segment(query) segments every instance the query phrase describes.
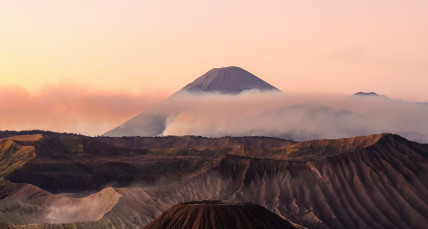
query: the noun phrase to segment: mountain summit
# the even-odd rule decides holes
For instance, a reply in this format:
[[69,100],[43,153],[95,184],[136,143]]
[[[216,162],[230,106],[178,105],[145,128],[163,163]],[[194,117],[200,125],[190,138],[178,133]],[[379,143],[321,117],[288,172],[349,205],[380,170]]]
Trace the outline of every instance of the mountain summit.
[[273,90],[278,91],[278,89],[249,72],[239,67],[230,66],[230,67],[216,68],[212,69],[192,82],[187,85],[179,91],[198,92],[219,92],[225,94],[238,94],[245,90],[257,89],[261,91]]
[[236,95],[243,91],[254,89],[262,91],[273,91],[280,92],[278,89],[259,78],[253,74],[239,67],[226,67],[222,68],[214,68],[198,78],[167,99],[153,107],[141,113],[117,127],[104,134],[106,136],[157,136],[163,133],[166,128],[168,117],[172,118],[186,107],[177,107],[176,99],[180,97],[180,93],[185,92],[195,93],[202,92],[228,94]]
[[360,92],[362,91],[355,93],[354,96],[379,96],[377,93],[373,92]]

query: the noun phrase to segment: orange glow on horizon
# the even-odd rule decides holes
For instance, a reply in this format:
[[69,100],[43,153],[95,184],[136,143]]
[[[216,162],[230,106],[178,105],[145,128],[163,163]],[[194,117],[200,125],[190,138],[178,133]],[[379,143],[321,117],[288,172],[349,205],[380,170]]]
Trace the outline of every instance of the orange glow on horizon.
[[96,90],[82,86],[78,86],[69,82],[66,84],[46,85],[39,90],[32,92],[22,88],[12,88],[0,87],[0,130],[29,130],[36,129],[77,133],[88,135],[99,135],[121,124],[127,120],[155,104],[169,95],[162,94],[143,94],[124,92],[116,92]]

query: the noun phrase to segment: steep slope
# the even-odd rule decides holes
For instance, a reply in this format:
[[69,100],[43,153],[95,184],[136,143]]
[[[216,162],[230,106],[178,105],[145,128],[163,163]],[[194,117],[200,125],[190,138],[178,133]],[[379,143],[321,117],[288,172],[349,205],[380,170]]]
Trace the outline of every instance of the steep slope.
[[[308,96],[287,96],[282,93],[265,93],[280,91],[250,73],[238,67],[228,67],[211,70],[164,101],[132,118],[121,125],[103,135],[108,136],[143,136],[192,135],[212,137],[233,136],[267,136],[284,138],[302,141],[323,138],[335,138],[386,132],[398,134],[414,141],[428,143],[428,118],[428,105],[421,103],[407,102],[389,98],[372,92],[359,92],[354,95],[338,100],[340,96],[327,99],[315,98],[308,100]],[[240,92],[255,89],[251,92],[245,93]]]
[[187,109],[184,107],[176,107],[177,101],[183,105],[183,100],[180,96],[184,93],[186,95],[203,92],[204,93],[239,94],[242,91],[254,89],[261,91],[274,91],[279,92],[279,90],[256,76],[241,68],[237,67],[226,67],[224,68],[216,68],[211,70],[183,88],[167,99],[153,107],[139,114],[117,127],[104,134],[106,136],[157,136],[163,133],[166,127],[168,117],[173,117],[183,109]]
[[0,139],[0,180],[15,170],[21,168],[27,161],[32,159],[35,155],[34,148],[33,146],[24,146],[16,142],[19,140],[38,140],[40,136],[36,135],[32,136],[19,136],[11,138]]
[[94,222],[102,219],[105,213],[109,211],[117,202],[120,196],[113,188],[107,188],[96,193],[80,198],[71,197],[66,195],[56,195],[52,194],[32,185],[26,185],[15,193],[0,201],[1,205],[0,210],[0,217],[4,223],[8,223],[12,225],[41,224],[61,224],[81,222]]
[[[428,146],[409,141],[399,136],[390,134],[375,135],[331,140],[325,139],[297,143],[271,138],[202,138],[198,137],[132,138],[92,138],[65,136],[45,137],[37,141],[16,141],[15,144],[34,145],[36,156],[11,172],[5,179],[9,182],[21,177],[19,182],[31,183],[56,192],[76,191],[73,198],[80,198],[81,203],[66,198],[66,202],[92,205],[94,198],[85,198],[98,191],[89,192],[93,187],[100,191],[105,189],[96,186],[82,187],[93,182],[103,186],[114,186],[109,193],[101,198],[103,205],[93,204],[101,207],[85,222],[61,221],[68,224],[37,224],[14,227],[23,228],[141,228],[179,202],[214,199],[232,202],[250,202],[258,204],[297,225],[312,228],[428,228]],[[43,209],[48,209],[52,200],[60,198],[62,194],[48,194],[34,187],[22,192],[14,192],[0,200],[0,206],[8,206],[0,210],[0,222],[6,222],[10,215],[19,216],[16,220],[46,218]],[[132,168],[129,173],[122,168]],[[131,183],[126,178],[132,174]],[[150,177],[151,183],[143,183]]]
[[[140,183],[149,185],[158,182],[176,181],[206,170],[215,165],[227,154],[244,155],[257,155],[261,156],[278,150],[294,142],[275,138],[253,137],[232,138],[228,137],[221,138],[183,137],[146,138],[140,137],[112,138],[108,137],[92,138],[80,136],[46,136],[35,142],[15,141],[20,144],[29,146],[21,147],[30,147],[36,152],[30,161],[21,160],[21,165],[7,170],[8,172],[5,176],[8,180],[17,183],[29,183],[53,193],[90,191],[99,190],[106,186],[124,187],[136,183]],[[16,151],[16,155],[11,153],[12,159],[19,156],[20,151]]]
[[[167,207],[173,205],[177,202],[204,199],[219,199],[232,201],[257,203],[297,224],[310,228],[424,228],[428,226],[428,148],[424,145],[410,142],[396,135],[376,135],[351,139],[313,141],[309,143],[301,143],[299,148],[304,151],[311,149],[315,157],[301,158],[297,153],[296,159],[283,160],[257,159],[235,156],[226,157],[218,166],[188,182],[155,187],[148,189],[140,190],[146,197],[142,201],[147,206],[143,209],[153,209],[140,216],[143,223],[148,221],[152,213],[165,211]],[[322,152],[331,152],[323,157],[317,153],[319,147]],[[345,144],[356,144],[349,147],[341,147]]]
[[168,229],[219,229],[223,228],[234,229],[260,229],[267,228],[288,229],[296,228],[283,219],[259,205],[247,203],[227,203],[219,201],[196,201],[192,202],[180,203],[168,210],[145,227],[143,229],[157,229],[161,228]]
[[218,167],[210,171],[209,180],[205,177],[176,190],[167,188],[158,191],[164,195],[174,195],[186,193],[192,197],[191,190],[195,190],[196,183],[206,181],[198,186],[209,187],[213,182],[212,177],[218,177],[217,184],[212,188],[198,189],[202,192],[195,196],[203,196],[210,192],[216,193],[215,198],[236,201],[247,201],[259,204],[297,224],[310,228],[426,228],[428,224],[428,154],[427,147],[416,143],[410,142],[398,136],[392,135],[368,136],[363,144],[351,151],[345,150],[335,140],[313,142],[307,145],[315,152],[324,145],[330,145],[329,151],[337,151],[329,155],[321,157],[317,154],[315,158],[305,158],[301,160],[264,160],[233,156],[225,158]]
[[[143,225],[178,202],[206,199],[216,199],[232,201],[257,203],[296,224],[310,228],[426,228],[428,224],[428,147],[407,140],[395,135],[384,134],[348,139],[311,141],[288,146],[282,153],[290,152],[289,159],[278,160],[235,156],[228,156],[221,161],[219,165],[187,181],[145,188],[121,189],[117,191],[123,196],[111,213],[119,216],[121,212],[131,211],[127,207],[138,210],[138,222]],[[306,157],[301,157],[300,153],[296,153],[296,148],[310,154]],[[132,222],[132,217],[123,217],[124,222]]]
[[271,85],[249,72],[241,68],[232,66],[233,67],[216,68],[212,69],[191,83],[190,83],[180,90],[179,93],[183,91],[192,92],[217,92],[225,94],[237,94],[245,90],[256,89],[262,91],[272,90],[275,91],[279,91],[278,89]]
[[22,186],[21,184],[17,184],[13,183],[8,180],[3,179],[8,175],[14,171],[24,166],[24,164],[35,157],[35,148],[32,146],[23,146],[16,142],[16,140],[38,140],[39,135],[35,135],[30,137],[26,135],[9,138],[0,139],[0,199],[12,194]]

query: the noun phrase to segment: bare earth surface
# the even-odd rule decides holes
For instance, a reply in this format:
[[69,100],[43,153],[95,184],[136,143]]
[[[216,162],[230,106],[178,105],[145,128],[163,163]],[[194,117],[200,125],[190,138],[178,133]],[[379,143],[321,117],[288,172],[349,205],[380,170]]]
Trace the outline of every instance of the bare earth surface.
[[180,203],[174,206],[158,217],[143,229],[156,229],[160,228],[171,229],[190,229],[194,228],[207,229],[225,228],[232,229],[249,229],[276,228],[291,229],[296,228],[290,224],[290,223],[259,205],[247,203],[227,203],[219,201],[197,201],[193,202]]
[[[409,141],[397,135],[383,134],[332,140],[317,140],[298,143],[275,138],[255,137],[230,138],[172,137],[145,138],[141,137],[102,137],[96,138],[63,134],[44,133],[32,136],[7,137],[0,140],[0,227],[8,228],[142,228],[180,202],[207,200],[221,200],[229,202],[250,202],[261,206],[297,227],[316,228],[428,228],[428,146]],[[206,212],[199,216],[208,217],[215,213]],[[218,220],[199,222],[217,224]],[[232,217],[236,222],[244,218]]]

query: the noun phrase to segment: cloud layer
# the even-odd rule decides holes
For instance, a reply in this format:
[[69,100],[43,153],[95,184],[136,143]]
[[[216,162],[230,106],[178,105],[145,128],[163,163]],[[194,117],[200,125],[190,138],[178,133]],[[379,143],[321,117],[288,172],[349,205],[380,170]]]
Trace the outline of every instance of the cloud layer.
[[163,94],[147,94],[141,93],[137,94],[125,92],[118,92],[98,91],[88,88],[72,84],[63,83],[56,85],[46,85],[40,90],[35,92],[31,92],[22,88],[14,88],[6,87],[0,88],[0,130],[18,130],[39,129],[63,132],[69,132],[80,133],[88,135],[98,135],[118,125],[152,105],[165,97]]
[[290,96],[279,93],[262,93],[255,91],[244,93],[236,96],[215,94],[201,94],[197,95],[187,94],[176,97],[165,103],[160,113],[168,113],[166,128],[162,135],[197,135],[218,137],[228,135],[233,136],[254,135],[275,136],[300,140],[304,140],[320,138],[338,138],[387,132],[399,134],[412,140],[428,142],[428,105],[424,104],[393,100],[383,96],[355,96],[331,95],[300,95]]
[[337,138],[386,132],[399,134],[409,139],[421,142],[428,142],[428,104],[414,103],[390,99],[383,96],[355,96],[327,94],[300,94],[288,95],[281,93],[270,93],[255,91],[247,91],[238,95],[225,95],[213,93],[205,94],[185,94],[176,95],[154,106],[158,102],[166,96],[161,94],[135,94],[124,92],[115,92],[97,91],[71,84],[48,85],[36,92],[31,92],[21,88],[0,88],[0,130],[21,130],[36,129],[80,133],[87,135],[100,135],[145,110],[148,114],[166,117],[166,127],[161,135],[196,135],[216,137],[225,136],[246,136],[251,135],[274,136],[299,140],[322,138]]

